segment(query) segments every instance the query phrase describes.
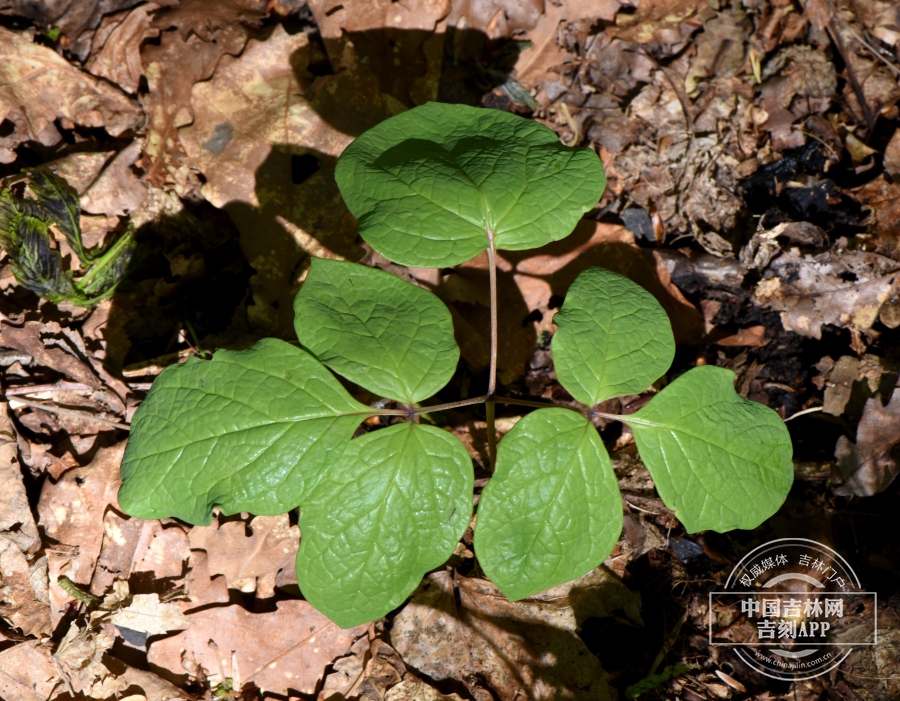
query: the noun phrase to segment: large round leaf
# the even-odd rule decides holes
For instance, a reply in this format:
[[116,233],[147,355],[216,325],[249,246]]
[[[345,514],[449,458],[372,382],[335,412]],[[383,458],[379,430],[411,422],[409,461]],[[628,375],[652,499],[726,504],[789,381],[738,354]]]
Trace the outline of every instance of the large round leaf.
[[430,397],[446,385],[456,368],[459,350],[454,338],[452,318],[448,309],[436,296],[389,273],[357,264],[323,259],[313,259],[310,272],[294,303],[296,331],[299,339],[321,362],[355,383],[375,393],[411,404]]
[[359,222],[361,236],[379,253],[403,265],[434,267],[452,266],[469,260],[488,247],[488,233],[493,235],[496,248],[512,250],[532,249],[569,235],[582,215],[596,204],[605,186],[605,176],[598,156],[589,149],[564,147],[552,130],[532,120],[496,110],[431,102],[390,118],[361,135],[341,155],[334,175],[347,205]]
[[784,501],[793,481],[792,444],[787,428],[776,412],[758,403],[741,398],[733,389],[734,373],[727,369],[710,366],[699,366],[680,376],[636,413],[622,418],[631,426],[640,454],[652,477],[661,498],[691,533],[707,529],[722,532],[738,528],[753,529],[777,511]]
[[475,535],[476,554],[486,574],[509,599],[518,600],[581,576],[600,564],[611,552],[621,532],[623,517],[621,497],[609,457],[595,428],[583,415],[562,408],[539,409],[520,420],[499,444],[496,471],[480,497]]
[[162,371],[136,413],[121,468],[122,484],[117,501],[128,515],[149,519],[176,517],[197,525],[209,524],[213,507],[218,505],[225,514],[247,511],[261,515],[279,515],[299,505],[303,496],[349,442],[358,424],[373,411],[352,399],[330,372],[308,353],[277,339],[265,339],[245,351],[219,350],[210,361],[193,359]]
[[377,619],[399,605],[413,591],[426,572],[442,564],[451,555],[472,517],[473,464],[463,444],[452,434],[434,427],[408,422],[355,438],[301,507],[300,527],[303,535],[297,558],[297,572],[300,589],[309,602],[339,625],[346,628]]
[[674,358],[675,344],[670,322],[659,302],[648,292],[627,278],[596,266],[582,272],[569,289],[562,307],[553,320],[559,328],[552,341],[552,352],[555,370],[560,383],[578,400],[591,407],[611,397],[640,393],[666,372]]

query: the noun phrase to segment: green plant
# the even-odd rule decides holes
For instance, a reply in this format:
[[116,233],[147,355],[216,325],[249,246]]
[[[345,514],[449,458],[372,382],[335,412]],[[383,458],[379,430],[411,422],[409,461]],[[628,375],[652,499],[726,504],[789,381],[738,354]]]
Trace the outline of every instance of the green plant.
[[[432,103],[401,114],[364,133],[340,156],[335,177],[365,240],[388,258],[404,265],[444,267],[461,263],[486,250],[490,264],[491,334],[489,387],[483,396],[435,406],[419,405],[444,387],[455,370],[459,354],[448,309],[432,294],[383,271],[343,262],[316,259],[295,302],[297,335],[304,349],[269,338],[244,351],[219,350],[210,362],[194,359],[162,372],[137,413],[122,467],[121,507],[142,518],[177,517],[195,524],[209,523],[214,505],[226,513],[278,514],[299,506],[302,538],[296,564],[300,589],[310,602],[343,627],[381,617],[405,599],[427,571],[441,565],[453,551],[472,515],[473,467],[466,449],[452,433],[418,421],[422,414],[484,402],[491,436],[495,401],[539,407],[519,421],[498,446],[488,445],[496,471],[482,494],[475,536],[476,554],[485,572],[509,598],[519,599],[580,576],[605,560],[622,530],[622,505],[610,459],[591,419],[616,418],[632,426],[638,447],[663,499],[689,530],[753,528],[781,505],[792,482],[791,444],[786,428],[774,411],[736,395],[730,370],[699,366],[670,383],[634,415],[614,416],[597,411],[606,398],[642,392],[667,371],[675,352],[672,331],[664,311],[651,295],[627,279],[601,268],[588,269],[576,279],[558,315],[552,349],[560,382],[582,406],[576,409],[496,396],[497,322],[495,250],[526,250],[566,236],[597,201],[605,184],[602,166],[593,151],[563,147],[549,128],[507,113]],[[354,399],[327,368],[365,389],[399,403],[402,408],[367,407]],[[374,415],[398,415],[409,420],[352,438],[363,420]]]
[[[111,296],[124,275],[133,254],[135,245],[131,226],[105,250],[87,249],[83,246],[78,195],[65,180],[51,172],[33,170],[27,174],[27,185],[34,198],[15,195],[14,186],[0,190],[0,246],[7,251],[13,273],[19,284],[53,303],[68,301],[77,306],[90,307]],[[67,270],[59,250],[53,247],[52,229],[56,230],[67,242],[86,272],[76,279],[72,270]]]

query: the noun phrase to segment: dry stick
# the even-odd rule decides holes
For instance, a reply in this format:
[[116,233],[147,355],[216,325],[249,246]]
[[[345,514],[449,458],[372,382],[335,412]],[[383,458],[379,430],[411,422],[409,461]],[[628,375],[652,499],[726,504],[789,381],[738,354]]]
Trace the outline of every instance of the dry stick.
[[54,384],[49,384],[14,387],[7,388],[4,392],[7,397],[48,392],[85,391],[95,391],[98,389],[82,383],[62,381]]
[[839,32],[832,19],[827,28],[829,34],[834,42],[836,47],[844,60],[848,79],[856,96],[864,115],[868,129],[867,140],[871,137],[871,133],[874,127],[875,122],[875,118],[866,100],[864,92],[847,57],[847,53]]
[[30,407],[44,410],[53,413],[69,416],[83,420],[90,421],[114,428],[130,431],[130,425],[111,421],[97,417],[87,412],[66,409],[50,404],[41,402],[37,402],[16,397],[13,401]]

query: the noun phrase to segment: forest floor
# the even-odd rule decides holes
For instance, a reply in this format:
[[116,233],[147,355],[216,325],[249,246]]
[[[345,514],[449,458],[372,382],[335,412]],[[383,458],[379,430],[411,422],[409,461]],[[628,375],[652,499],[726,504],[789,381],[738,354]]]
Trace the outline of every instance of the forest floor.
[[[224,698],[418,700],[612,699],[664,669],[673,677],[650,685],[640,699],[890,700],[900,698],[900,487],[900,259],[900,6],[893,0],[259,0],[49,0],[39,3],[0,0],[0,177],[16,198],[28,197],[29,168],[55,172],[78,192],[84,248],[109,245],[133,225],[137,247],[110,275],[125,278],[109,300],[78,307],[70,282],[84,272],[70,240],[0,254],[0,699],[12,700]],[[595,148],[607,170],[608,188],[570,237],[532,252],[499,255],[499,390],[510,397],[571,399],[555,378],[549,352],[554,313],[578,272],[597,264],[628,276],[653,293],[669,314],[679,347],[668,380],[701,363],[732,368],[740,395],[771,407],[787,420],[794,446],[795,485],[781,510],[754,531],[688,534],[658,497],[626,427],[600,424],[624,496],[625,528],[610,558],[582,579],[521,602],[510,603],[482,576],[468,530],[448,564],[431,573],[405,604],[376,623],[341,631],[302,599],[293,565],[301,535],[296,515],[217,517],[209,527],[129,518],[118,507],[119,467],[132,416],[164,367],[223,348],[240,349],[268,335],[293,340],[292,302],[315,256],[363,262],[432,290],[450,307],[463,358],[439,401],[449,402],[485,391],[490,323],[484,258],[451,270],[410,269],[386,261],[363,242],[333,180],[336,158],[354,137],[386,118],[432,99],[511,111],[555,129],[564,144]],[[854,567],[865,590],[878,592],[879,646],[856,648],[839,668],[811,680],[779,682],[749,667],[708,637],[709,596],[750,549],[777,538],[809,538],[837,550]],[[490,478],[485,413],[458,411],[445,416],[474,458],[477,495]],[[35,278],[17,280],[12,264],[31,255],[42,263]],[[526,409],[505,406],[496,419],[500,436]],[[631,410],[645,398],[628,396],[609,405],[609,413]]]

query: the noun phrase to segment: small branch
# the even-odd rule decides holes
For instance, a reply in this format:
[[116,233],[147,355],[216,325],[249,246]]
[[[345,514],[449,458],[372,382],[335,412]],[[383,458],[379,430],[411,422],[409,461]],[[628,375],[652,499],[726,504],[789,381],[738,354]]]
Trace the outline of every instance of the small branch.
[[97,391],[97,388],[82,383],[63,381],[53,384],[49,384],[15,387],[11,387],[4,390],[4,394],[8,397],[49,392],[65,392],[69,391],[78,392],[88,391],[90,392]]
[[867,101],[862,87],[858,80],[849,60],[847,50],[840,35],[840,31],[832,19],[827,28],[828,32],[833,40],[838,51],[844,60],[848,79],[860,105],[868,129],[867,142],[870,137],[875,124],[875,118]]
[[130,425],[111,421],[97,417],[87,412],[62,408],[51,404],[22,399],[17,397],[11,401],[16,403],[50,412],[100,424],[113,428],[130,431]]
[[786,422],[790,421],[800,416],[812,413],[817,412],[823,411],[824,407],[822,406],[817,406],[800,411],[783,420]]

